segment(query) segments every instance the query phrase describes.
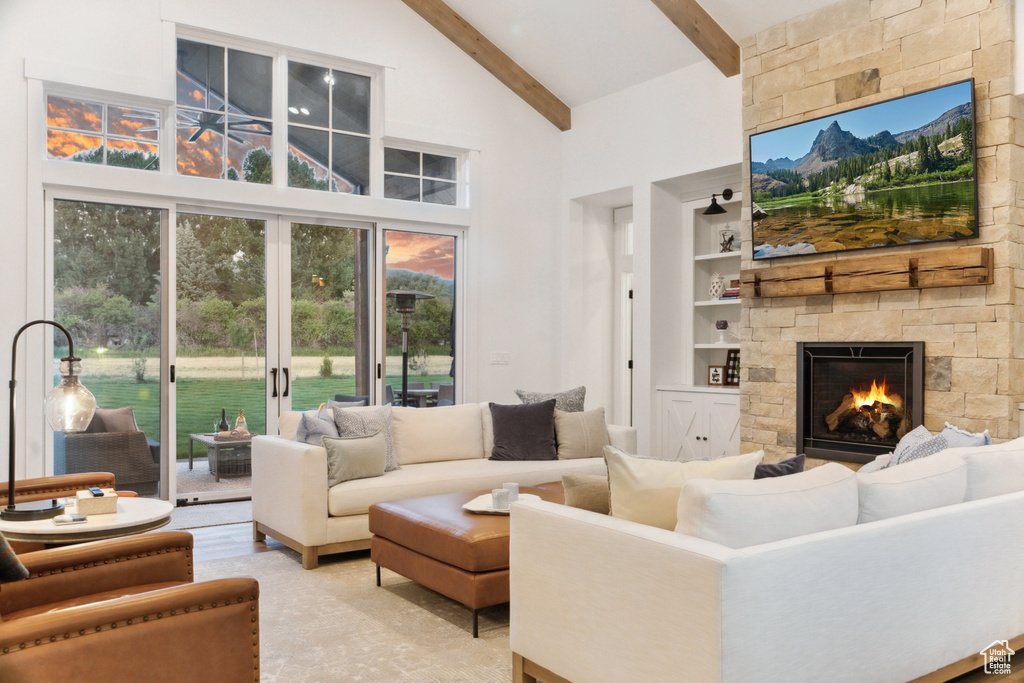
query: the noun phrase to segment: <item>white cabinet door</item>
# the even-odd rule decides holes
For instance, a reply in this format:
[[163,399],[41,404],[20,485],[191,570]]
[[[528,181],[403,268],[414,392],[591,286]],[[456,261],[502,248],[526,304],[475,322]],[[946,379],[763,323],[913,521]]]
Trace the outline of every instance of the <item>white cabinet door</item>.
[[655,457],[685,461],[699,459],[710,459],[739,454],[740,440],[739,398],[738,394],[693,390],[659,390],[659,438]]

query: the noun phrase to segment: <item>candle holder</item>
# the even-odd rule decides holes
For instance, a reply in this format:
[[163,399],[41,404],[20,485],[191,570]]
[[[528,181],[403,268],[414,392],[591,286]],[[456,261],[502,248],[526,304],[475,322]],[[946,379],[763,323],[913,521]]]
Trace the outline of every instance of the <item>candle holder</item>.
[[718,343],[722,344],[726,343],[725,336],[725,332],[728,328],[728,320],[716,320],[715,326],[719,333],[718,339]]

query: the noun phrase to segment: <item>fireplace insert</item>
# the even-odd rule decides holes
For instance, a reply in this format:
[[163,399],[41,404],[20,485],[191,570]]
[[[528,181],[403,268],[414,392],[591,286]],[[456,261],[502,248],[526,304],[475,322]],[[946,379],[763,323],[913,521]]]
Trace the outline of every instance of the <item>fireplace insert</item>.
[[892,451],[902,436],[923,422],[923,342],[799,342],[797,346],[797,402],[796,451],[810,457],[866,464],[878,455]]

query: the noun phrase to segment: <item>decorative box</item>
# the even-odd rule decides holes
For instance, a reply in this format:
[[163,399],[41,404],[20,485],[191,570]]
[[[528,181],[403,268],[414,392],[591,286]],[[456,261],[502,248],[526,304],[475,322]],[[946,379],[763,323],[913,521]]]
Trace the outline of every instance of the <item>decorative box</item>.
[[113,488],[102,489],[104,496],[94,496],[89,490],[78,491],[76,494],[76,512],[86,516],[104,514],[111,514],[117,512],[117,496]]

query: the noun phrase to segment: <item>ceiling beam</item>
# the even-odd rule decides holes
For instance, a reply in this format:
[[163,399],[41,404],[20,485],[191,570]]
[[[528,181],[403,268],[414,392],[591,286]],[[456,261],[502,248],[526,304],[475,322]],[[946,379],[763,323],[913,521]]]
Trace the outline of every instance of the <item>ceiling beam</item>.
[[571,128],[571,109],[441,0],[402,0],[412,9],[553,124],[563,132]]
[[696,0],[651,0],[676,26],[727,78],[740,73],[740,50],[738,45],[714,20],[700,5]]

